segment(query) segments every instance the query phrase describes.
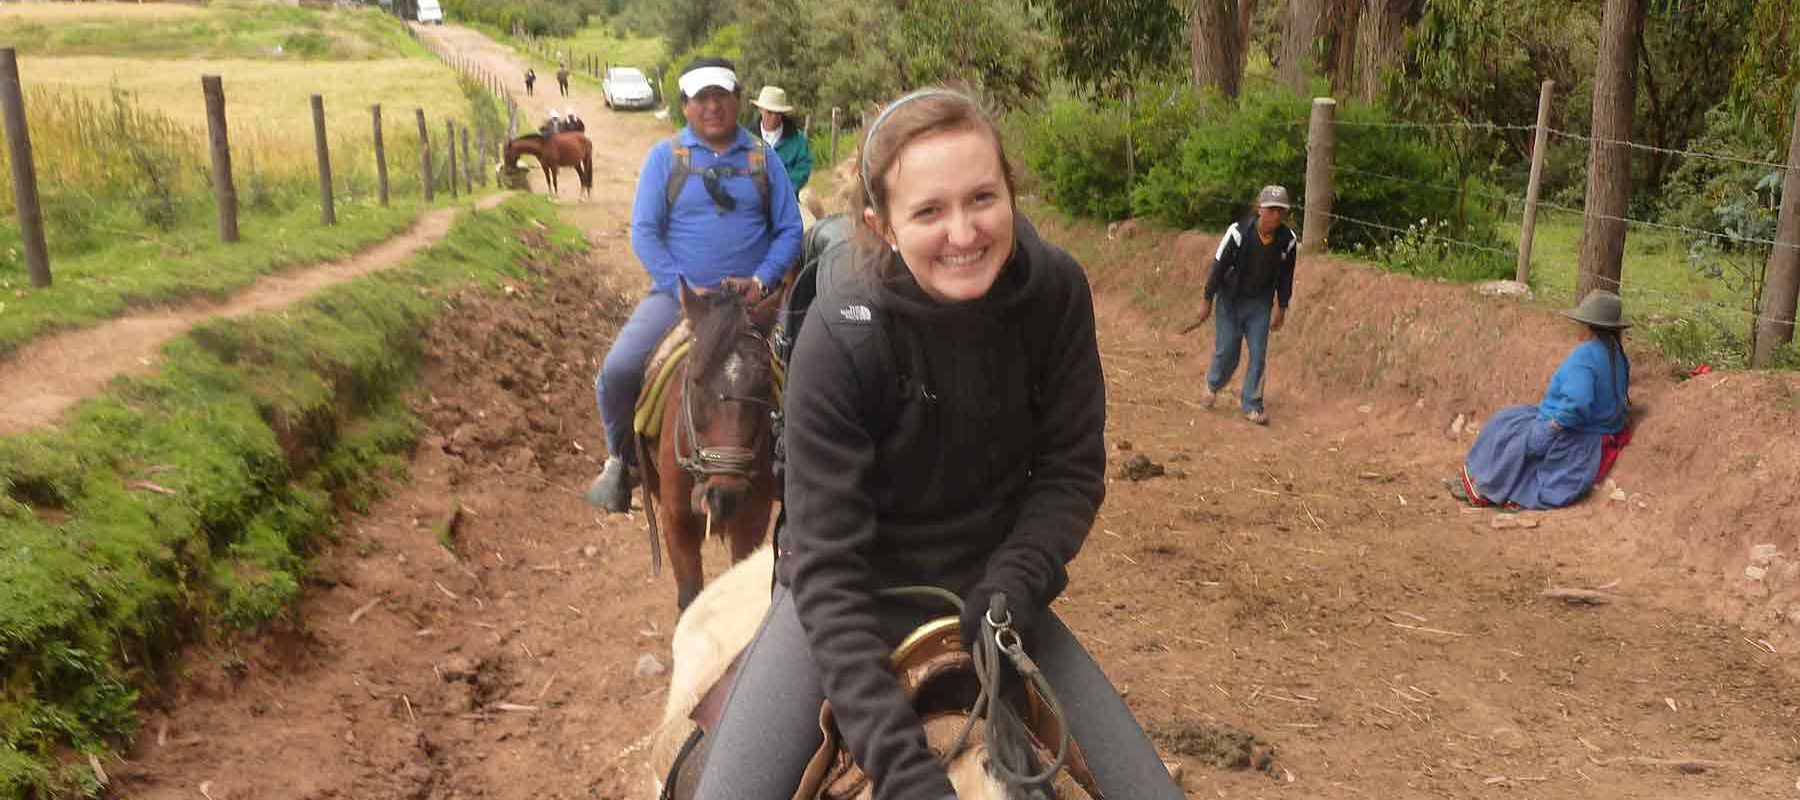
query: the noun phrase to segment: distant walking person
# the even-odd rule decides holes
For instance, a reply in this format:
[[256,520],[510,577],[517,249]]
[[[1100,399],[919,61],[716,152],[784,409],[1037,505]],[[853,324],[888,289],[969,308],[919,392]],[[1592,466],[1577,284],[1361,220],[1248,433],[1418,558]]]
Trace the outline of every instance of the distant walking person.
[[537,77],[534,69],[528,68],[524,75],[524,81],[528,96],[533,95],[535,82]]
[[566,97],[568,93],[570,73],[565,63],[559,69],[556,74],[558,84],[561,95]]
[[1241,407],[1247,421],[1264,426],[1270,421],[1263,402],[1262,385],[1270,333],[1282,329],[1291,298],[1299,244],[1296,234],[1283,223],[1291,204],[1286,188],[1272,184],[1263,188],[1258,195],[1255,214],[1231,225],[1220,242],[1206,282],[1200,317],[1188,330],[1205,322],[1214,312],[1215,297],[1218,304],[1214,353],[1199,404],[1209,409],[1238,366],[1241,352],[1247,346],[1249,357],[1242,388]]

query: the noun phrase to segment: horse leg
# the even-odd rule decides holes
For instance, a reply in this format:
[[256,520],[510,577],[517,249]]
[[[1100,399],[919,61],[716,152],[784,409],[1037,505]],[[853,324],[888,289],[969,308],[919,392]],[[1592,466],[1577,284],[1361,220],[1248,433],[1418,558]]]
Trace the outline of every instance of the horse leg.
[[[692,489],[692,481],[684,471],[674,470],[672,474],[665,474],[660,485],[658,510],[669,562],[677,584],[677,598],[678,612],[684,611],[700,592],[704,583],[703,560],[704,522],[691,512],[687,499]],[[669,452],[664,463],[673,463],[673,453]]]
[[663,513],[665,540],[669,551],[671,567],[677,582],[677,603],[678,613],[685,610],[700,593],[704,585],[703,558],[703,522],[684,510],[675,508],[671,505],[658,507]]

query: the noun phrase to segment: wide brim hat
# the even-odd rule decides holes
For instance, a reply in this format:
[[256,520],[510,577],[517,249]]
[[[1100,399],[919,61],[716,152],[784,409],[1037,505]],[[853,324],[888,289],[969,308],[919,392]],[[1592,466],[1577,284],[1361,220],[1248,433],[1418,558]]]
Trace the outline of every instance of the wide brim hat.
[[784,89],[774,86],[764,86],[756,99],[752,100],[752,105],[765,110],[785,114],[793,112],[794,107],[788,103],[788,99]]
[[1595,328],[1614,330],[1622,330],[1632,326],[1632,322],[1623,315],[1622,306],[1622,298],[1616,293],[1602,289],[1594,289],[1589,292],[1575,308],[1565,310],[1560,313],[1564,316]]

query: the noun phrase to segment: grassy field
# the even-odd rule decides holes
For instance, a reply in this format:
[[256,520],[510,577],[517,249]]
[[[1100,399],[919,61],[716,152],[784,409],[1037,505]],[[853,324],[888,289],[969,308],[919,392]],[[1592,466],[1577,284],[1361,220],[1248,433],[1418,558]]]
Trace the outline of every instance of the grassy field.
[[[103,396],[84,402],[59,430],[0,438],[0,797],[73,798],[104,794],[83,752],[108,760],[136,728],[138,692],[160,681],[158,671],[186,640],[261,623],[283,612],[300,592],[308,555],[333,528],[338,509],[365,507],[382,489],[384,476],[400,476],[419,426],[403,402],[423,353],[423,332],[451,292],[531,280],[526,263],[582,248],[583,235],[560,221],[549,201],[525,195],[493,211],[461,218],[447,239],[400,267],[334,287],[288,310],[208,323],[166,346],[158,373],[116,381]],[[133,491],[130,483],[147,475],[168,492]]]
[[[0,309],[0,350],[10,349],[38,331],[115,315],[127,305],[223,291],[280,266],[341,255],[402,229],[419,210],[422,190],[415,109],[423,108],[438,151],[432,180],[444,191],[448,164],[441,151],[445,119],[484,122],[489,142],[498,138],[502,121],[493,99],[429,56],[395,19],[374,12],[318,11],[271,5],[178,6],[174,5],[45,4],[0,7],[0,25],[23,32],[21,70],[56,285],[53,290],[6,297]],[[245,244],[213,253],[214,219],[201,75],[222,75]],[[340,226],[325,232],[316,223],[318,189],[310,94],[323,95]],[[9,169],[0,169],[0,287],[10,295],[26,285]],[[334,41],[362,44],[324,49],[317,60],[274,56],[244,45],[302,29],[321,30]],[[377,208],[370,105],[381,103],[393,209]],[[136,29],[155,41],[124,57],[83,54],[84,44],[129,36]],[[210,57],[252,51],[251,58]],[[334,53],[354,60],[325,60]]]
[[[1622,292],[1628,315],[1641,322],[1636,333],[1650,339],[1680,366],[1691,367],[1701,363],[1735,367],[1744,366],[1753,320],[1751,290],[1744,273],[1757,274],[1767,260],[1767,250],[1757,250],[1726,260],[1712,258],[1713,270],[1689,261],[1687,234],[1640,227],[1629,231],[1622,273]],[[1573,305],[1583,224],[1581,216],[1553,210],[1540,215],[1534,235],[1532,284],[1539,302],[1550,308]],[[1503,224],[1502,238],[1517,242],[1518,223]]]
[[384,131],[388,139],[416,139],[413,109],[424,108],[428,121],[440,127],[446,116],[467,117],[467,101],[454,74],[436,61],[423,58],[352,62],[294,62],[247,60],[176,60],[81,56],[19,59],[23,83],[32,89],[91,98],[107,98],[115,86],[129,93],[136,102],[190,128],[197,148],[204,147],[206,118],[201,75],[221,75],[235,161],[245,161],[254,153],[260,167],[277,171],[291,167],[303,172],[314,167],[310,95],[324,96],[328,130],[334,139],[365,141],[371,136],[369,106],[380,102],[384,109]]
[[136,58],[179,58],[307,60],[361,60],[416,56],[423,51],[388,17],[375,9],[321,10],[235,0],[200,6],[165,4],[85,3],[19,3],[0,6],[0,37],[28,56],[91,55]]
[[662,42],[658,40],[634,37],[617,32],[603,22],[592,22],[571,38],[553,40],[553,49],[559,49],[566,55],[573,54],[579,57],[596,56],[604,63],[638,67],[648,73],[664,56]]
[[282,267],[324,261],[345,256],[406,229],[425,205],[418,198],[403,198],[386,208],[370,204],[350,204],[337,208],[338,224],[327,229],[319,226],[317,205],[304,204],[282,213],[245,215],[240,224],[241,243],[220,244],[213,229],[205,225],[187,226],[161,235],[123,237],[114,245],[52,262],[56,282],[47,290],[29,290],[23,276],[0,269],[0,357],[47,330],[103,320],[121,314],[127,306],[159,303],[197,295],[220,297]]

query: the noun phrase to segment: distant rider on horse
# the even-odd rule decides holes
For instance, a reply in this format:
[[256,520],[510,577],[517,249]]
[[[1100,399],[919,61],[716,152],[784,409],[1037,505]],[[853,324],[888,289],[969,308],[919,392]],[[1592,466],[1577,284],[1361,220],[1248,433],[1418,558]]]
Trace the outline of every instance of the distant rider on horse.
[[661,339],[681,318],[678,278],[702,290],[733,289],[756,299],[780,284],[799,253],[803,228],[793,189],[779,158],[772,158],[762,141],[737,124],[743,95],[731,61],[703,56],[686,65],[679,79],[680,97],[688,125],[676,135],[652,147],[641,169],[632,214],[631,243],[651,280],[651,291],[640,301],[604,359],[595,387],[609,453],[603,469],[585,495],[590,504],[611,512],[626,512],[629,506],[633,411],[643,384],[645,363]]

